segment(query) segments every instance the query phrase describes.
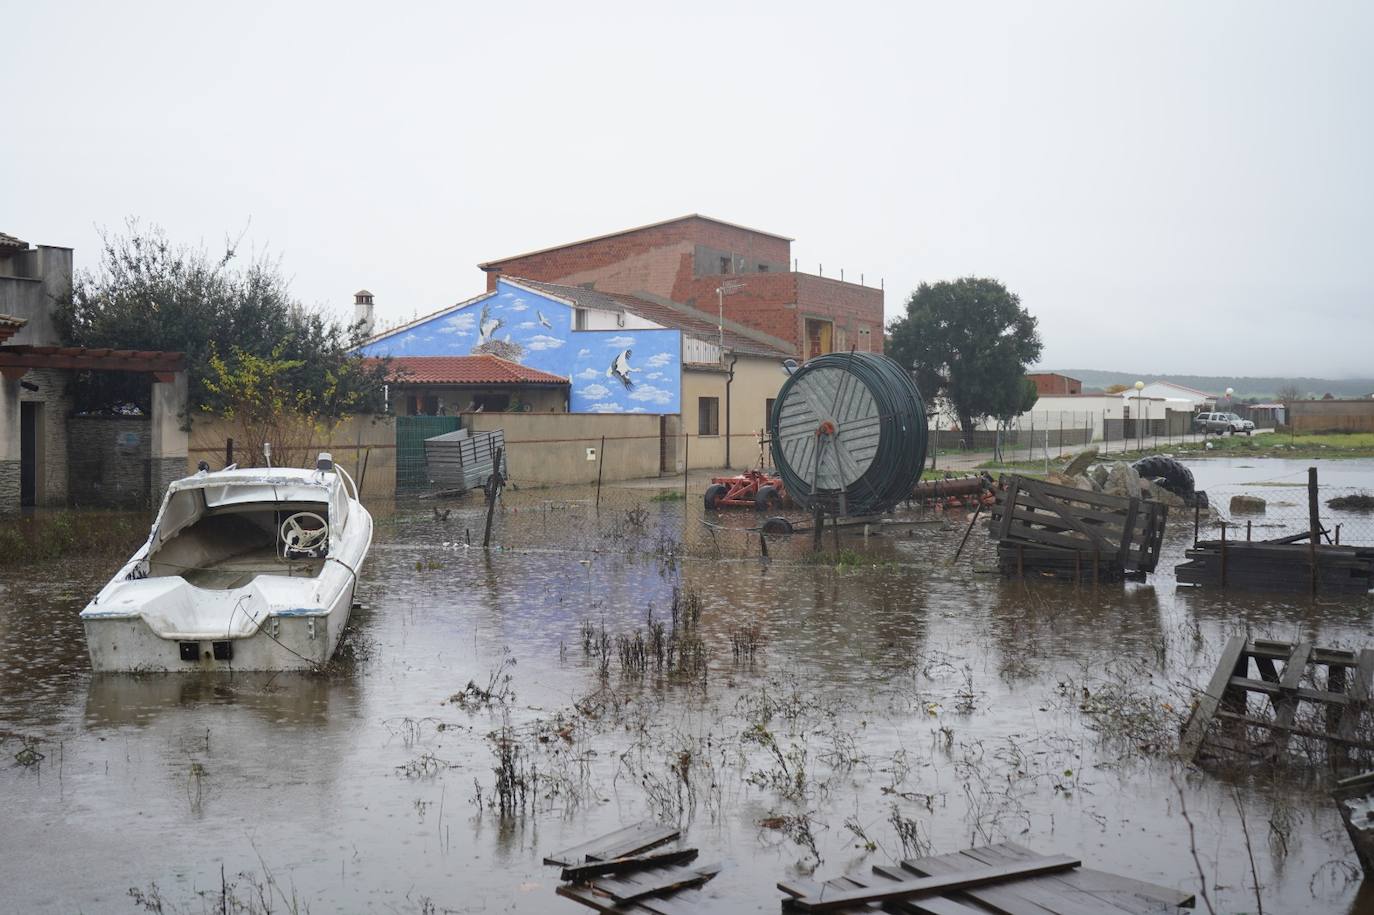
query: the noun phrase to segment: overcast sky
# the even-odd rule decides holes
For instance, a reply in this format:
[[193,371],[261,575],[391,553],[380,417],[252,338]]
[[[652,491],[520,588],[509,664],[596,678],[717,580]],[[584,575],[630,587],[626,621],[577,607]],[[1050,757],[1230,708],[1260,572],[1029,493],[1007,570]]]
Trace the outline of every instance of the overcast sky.
[[974,274],[1002,279],[1041,321],[1045,366],[1211,374],[1373,375],[1374,307],[1374,4],[1366,3],[1243,3],[713,4],[381,4],[7,3],[0,19],[0,83],[6,87],[0,158],[0,229],[36,243],[75,246],[78,267],[93,266],[99,227],[119,228],[130,215],[162,225],[172,238],[217,246],[228,233],[279,256],[299,298],[348,314],[357,287],[374,291],[382,318],[397,320],[472,296],[485,287],[476,262],[694,212],[790,236],[803,270],[885,282],[890,318],[918,283]]

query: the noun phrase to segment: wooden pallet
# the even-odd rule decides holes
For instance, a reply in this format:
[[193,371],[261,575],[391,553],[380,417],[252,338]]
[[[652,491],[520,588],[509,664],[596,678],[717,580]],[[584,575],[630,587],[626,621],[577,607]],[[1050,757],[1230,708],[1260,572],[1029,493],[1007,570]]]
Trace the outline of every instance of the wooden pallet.
[[997,495],[990,532],[998,543],[999,569],[1006,575],[1045,574],[1082,581],[1117,581],[1128,573],[1151,572],[1157,567],[1167,516],[1167,506],[1160,503],[1082,490],[1020,476],[1011,476]]
[[693,865],[698,853],[695,848],[661,847],[679,838],[679,829],[649,821],[644,821],[546,857],[544,864],[562,867],[563,884],[556,889],[556,893],[602,913],[637,913],[641,915],[681,915],[712,910],[715,902],[700,889],[719,872],[719,865]]
[[[1331,768],[1338,770],[1374,760],[1374,737],[1371,733],[1370,699],[1374,694],[1374,649],[1350,650],[1318,648],[1310,642],[1291,643],[1265,640],[1250,641],[1238,634],[1227,642],[1211,682],[1201,696],[1181,734],[1179,754],[1187,760],[1248,758],[1272,762],[1288,758],[1295,738],[1309,760],[1317,750],[1324,754]],[[1249,700],[1252,695],[1265,696],[1264,709],[1256,709]]]
[[1094,915],[1175,911],[1194,904],[1193,894],[1083,867],[1078,860],[1063,856],[1043,856],[1023,846],[1008,842],[948,854],[904,861],[897,867],[875,866],[870,873],[854,873],[820,883],[807,880],[788,880],[777,886],[790,897],[783,902],[783,911],[825,911],[852,915],[882,911],[936,915],[982,915],[986,913]]
[[1259,541],[1210,540],[1200,542],[1186,552],[1186,562],[1176,567],[1175,573],[1180,584],[1227,589],[1276,591],[1280,592],[1364,595],[1374,586],[1374,548]]

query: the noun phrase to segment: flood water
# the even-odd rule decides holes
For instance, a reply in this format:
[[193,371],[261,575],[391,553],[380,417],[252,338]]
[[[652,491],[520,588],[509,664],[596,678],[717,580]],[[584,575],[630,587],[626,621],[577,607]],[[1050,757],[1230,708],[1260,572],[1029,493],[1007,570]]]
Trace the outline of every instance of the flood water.
[[[1171,518],[1161,568],[1148,582],[1097,588],[1000,580],[985,530],[976,528],[958,564],[951,562],[967,519],[914,515],[870,538],[844,537],[860,564],[807,563],[810,536],[771,540],[765,563],[756,534],[705,527],[699,501],[650,501],[653,490],[604,489],[598,512],[591,489],[510,491],[494,526],[495,551],[480,550],[481,505],[459,501],[445,522],[424,502],[377,509],[377,534],[347,639],[351,662],[323,675],[92,676],[77,614],[114,568],[73,562],[5,573],[0,589],[0,908],[14,912],[141,911],[131,887],[171,911],[217,911],[223,880],[244,900],[261,887],[279,910],[415,912],[585,912],[554,894],[558,876],[542,856],[650,815],[682,822],[687,842],[725,867],[710,885],[722,912],[778,911],[777,880],[808,872],[823,876],[1008,838],[1044,853],[1071,853],[1094,867],[1196,892],[1199,859],[1217,912],[1255,911],[1251,853],[1267,912],[1374,912],[1340,821],[1319,777],[1199,771],[1170,758],[1182,709],[1211,676],[1221,645],[1235,632],[1342,647],[1370,644],[1374,602],[1177,589],[1171,570],[1193,539],[1193,515]],[[1306,462],[1251,458],[1195,462],[1198,485],[1216,494],[1251,491],[1275,502],[1265,524],[1303,524]],[[699,597],[700,621],[691,631],[706,668],[626,670],[614,641],[670,617],[675,588],[684,620]],[[1374,461],[1320,462],[1323,497],[1374,485]],[[524,794],[501,812],[494,769],[501,734]],[[710,520],[737,530],[757,522],[748,512]]]

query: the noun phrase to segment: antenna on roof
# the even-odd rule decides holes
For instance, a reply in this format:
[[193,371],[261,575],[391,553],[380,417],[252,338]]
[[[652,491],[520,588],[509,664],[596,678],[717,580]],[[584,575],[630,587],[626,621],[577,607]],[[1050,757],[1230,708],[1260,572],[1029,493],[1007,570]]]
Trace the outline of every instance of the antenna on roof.
[[721,351],[721,358],[723,359],[724,350],[723,341],[723,296],[733,294],[746,287],[744,283],[727,281],[722,283],[716,290],[718,297],[718,344]]

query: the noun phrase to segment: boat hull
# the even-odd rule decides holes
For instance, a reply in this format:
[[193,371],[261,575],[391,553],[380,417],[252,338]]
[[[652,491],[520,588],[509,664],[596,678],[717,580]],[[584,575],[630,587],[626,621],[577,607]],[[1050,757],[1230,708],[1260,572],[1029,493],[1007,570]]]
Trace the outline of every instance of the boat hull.
[[[162,672],[316,670],[331,659],[349,619],[354,597],[354,587],[345,588],[330,607],[268,615],[253,634],[220,639],[218,633],[194,633],[165,637],[155,632],[141,617],[89,618],[82,620],[94,672]],[[189,661],[182,652],[193,655]]]

